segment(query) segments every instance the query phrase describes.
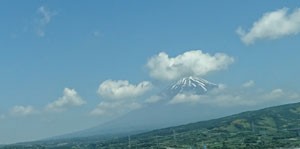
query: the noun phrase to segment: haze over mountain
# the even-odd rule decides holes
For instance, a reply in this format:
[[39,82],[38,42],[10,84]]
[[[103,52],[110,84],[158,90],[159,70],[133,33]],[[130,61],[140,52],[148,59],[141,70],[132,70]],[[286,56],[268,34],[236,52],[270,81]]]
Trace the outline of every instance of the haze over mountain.
[[190,77],[184,77],[170,84],[164,89],[160,91],[155,96],[160,99],[153,103],[149,103],[144,107],[140,109],[134,110],[113,120],[103,124],[84,130],[52,138],[53,139],[59,139],[89,137],[97,136],[100,137],[120,137],[145,132],[156,129],[179,125],[190,123],[203,120],[208,120],[217,118],[243,111],[257,108],[241,106],[240,108],[237,107],[233,109],[229,106],[230,107],[224,107],[220,106],[215,112],[211,110],[215,108],[215,104],[192,104],[188,105],[180,104],[175,104],[171,102],[179,95],[187,95],[196,96],[208,98],[213,103],[215,99],[214,96],[209,96],[216,91],[222,90],[222,86],[208,81],[204,79],[196,77],[188,76]]
[[[204,95],[214,89],[218,89],[218,85],[210,82],[206,80],[195,77],[189,76],[180,79],[174,83],[170,84],[167,88],[159,92],[158,96],[160,104],[150,104],[146,107],[141,109],[135,110],[129,113],[111,121],[89,129],[61,136],[54,138],[69,138],[76,137],[99,136],[106,136],[104,135],[112,136],[125,135],[138,133],[160,128],[182,124],[195,121],[213,118],[224,115],[225,114],[220,113],[216,113],[208,115],[204,114],[208,112],[210,107],[204,106],[193,106],[171,105],[169,103],[175,96],[179,94],[183,94]],[[173,115],[175,111],[180,114]]]
[[77,138],[73,138],[58,140],[49,140],[24,143],[2,147],[5,149],[11,148],[34,147],[34,148],[41,147],[55,148],[58,147],[62,148],[65,147],[96,148],[126,148],[129,146],[139,148],[151,148],[155,147],[164,148],[172,147],[177,148],[192,148],[190,147],[200,148],[204,147],[211,148],[241,148],[245,149],[250,148],[295,148],[299,147],[300,139],[300,126],[299,122],[300,112],[300,103],[292,103],[294,104],[289,104],[266,108],[253,111],[248,111],[220,118],[196,122],[178,126],[174,126],[142,133],[136,134],[129,133],[117,136],[106,135],[106,137],[102,136],[97,136]]
[[[185,148],[194,147],[196,148],[206,146],[209,148],[233,148],[278,148],[282,147],[289,148],[295,148],[299,147],[300,139],[300,126],[299,122],[300,112],[300,103],[292,103],[294,104],[289,104],[266,108],[258,110],[244,112],[225,117],[178,126],[170,127],[139,134],[137,135],[131,136],[131,142],[132,146],[145,147],[147,148],[159,146],[165,148],[172,146],[172,147]],[[111,147],[121,148],[126,146],[128,142],[125,137],[119,141],[111,140],[98,146],[104,147],[114,142]]]
[[297,1],[232,1],[191,0],[187,1],[178,0],[166,1],[153,0],[149,1],[77,1],[25,0],[0,0],[0,7],[0,53],[0,144],[5,144],[44,139],[71,133],[78,132],[75,136],[134,133],[220,117],[240,112],[300,101],[300,70],[298,66],[300,51],[300,7]]

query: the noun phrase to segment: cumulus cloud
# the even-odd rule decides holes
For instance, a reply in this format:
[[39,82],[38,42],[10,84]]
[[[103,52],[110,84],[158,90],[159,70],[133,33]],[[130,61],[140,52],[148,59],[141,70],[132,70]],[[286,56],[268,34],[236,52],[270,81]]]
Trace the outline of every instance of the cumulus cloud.
[[144,101],[147,103],[156,103],[162,100],[163,98],[163,97],[156,95],[152,95],[154,96],[151,96]]
[[47,110],[54,111],[61,111],[68,107],[71,107],[80,106],[86,103],[78,94],[74,89],[65,88],[63,92],[63,96],[59,98],[53,102],[47,105],[46,108]]
[[227,94],[216,94],[204,95],[186,94],[179,94],[177,95],[169,101],[169,104],[205,104],[214,105],[222,107],[241,106],[240,105],[246,106],[253,105],[255,104],[255,102],[246,98],[239,96],[241,95]]
[[288,93],[287,97],[290,99],[300,99],[300,95],[297,93]]
[[90,113],[90,115],[99,116],[114,116],[121,115],[128,112],[142,107],[142,104],[136,102],[137,97],[139,97],[146,93],[148,91],[153,88],[153,87],[152,83],[147,81],[143,81],[137,84],[131,84],[129,81],[125,80],[106,80],[100,84],[98,89],[97,92],[100,96],[104,97],[102,102],[99,103],[95,109],[93,109]]
[[284,91],[281,89],[275,89],[273,90],[269,93],[265,94],[264,97],[266,99],[275,99],[281,97],[285,96],[284,95]]
[[35,107],[29,106],[25,106],[17,105],[13,107],[10,112],[12,114],[10,115],[17,116],[26,116],[31,115],[37,113],[37,111],[33,108]]
[[292,102],[294,102],[300,99],[300,95],[295,92],[289,91],[284,91],[280,88],[269,91],[265,91],[263,92],[252,90],[247,90],[245,93],[245,90],[233,89],[227,89],[229,88],[222,89],[220,88],[207,93],[208,94],[202,95],[192,94],[190,93],[178,94],[171,99],[168,103],[169,104],[205,104],[217,106],[222,107],[247,106],[261,105],[270,104],[282,104]]
[[45,36],[45,28],[51,21],[53,17],[53,16],[57,15],[57,12],[52,11],[48,10],[45,6],[40,6],[37,10],[37,12],[39,16],[37,27],[37,31],[36,31],[38,36],[43,37]]
[[128,83],[130,82],[126,80],[116,80],[118,81],[111,80],[107,80],[105,81],[99,85],[98,92],[98,94],[106,98],[107,99],[111,99],[115,100],[124,99],[134,98],[142,95],[146,92],[150,90],[152,88],[152,84],[150,82],[146,81],[144,81],[136,85]]
[[136,102],[126,103],[128,102],[101,102],[101,103],[97,105],[97,107],[90,112],[91,115],[98,116],[113,116],[123,114],[130,111],[141,108],[142,106],[142,105]]
[[168,103],[169,104],[203,104],[214,105],[223,107],[244,105],[254,105],[253,101],[249,100],[246,98],[246,94],[239,94],[238,91],[233,92],[224,84],[219,84],[217,89],[210,90],[207,94],[201,95],[190,93],[182,93],[178,94],[171,99]]
[[247,88],[253,87],[255,84],[256,83],[252,80],[250,80],[246,82],[242,85],[242,87]]
[[282,89],[278,88],[276,89],[275,89],[269,92],[264,94],[262,97],[263,99],[268,100],[292,100],[299,99],[300,97],[300,95],[297,93],[289,91],[285,91]]
[[195,103],[203,101],[205,101],[206,96],[202,95],[190,94],[177,94],[176,96],[171,99],[169,103],[171,104],[186,103]]
[[239,34],[242,41],[246,44],[251,44],[255,42],[256,40],[265,39],[275,39],[286,36],[298,34],[300,31],[300,9],[297,9],[290,13],[288,13],[289,8],[288,10],[287,8],[283,8],[272,12],[268,12],[263,15],[258,21],[254,22],[252,28],[247,31],[240,27],[236,30],[237,34]]
[[200,50],[196,50],[192,51],[188,51],[175,57],[171,57],[166,53],[162,52],[150,58],[145,66],[149,69],[150,75],[152,77],[159,80],[172,80],[187,76],[203,76],[211,72],[220,70],[225,69],[234,62],[234,58],[231,57],[223,53],[217,53],[211,56],[209,53],[205,53]]

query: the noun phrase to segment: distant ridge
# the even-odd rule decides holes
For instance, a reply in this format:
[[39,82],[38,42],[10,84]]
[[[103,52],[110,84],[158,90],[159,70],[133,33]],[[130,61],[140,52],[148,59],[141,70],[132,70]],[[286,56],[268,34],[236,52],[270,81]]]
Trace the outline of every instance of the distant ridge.
[[[271,148],[300,148],[300,103],[293,103],[284,105],[276,106],[253,111],[249,111],[220,118],[177,126],[164,128],[151,131],[135,135],[128,136],[120,138],[102,139],[83,138],[65,141],[62,146],[62,142],[38,142],[38,144],[24,144],[19,146],[24,147],[28,146],[33,147],[45,147],[50,146],[54,148],[59,147],[71,148],[72,147],[86,148],[90,146],[97,148],[128,148],[128,141],[130,141],[131,146],[134,148],[194,148],[201,148],[205,146],[208,148],[224,148],[228,149],[233,148],[241,148],[245,149],[252,148],[266,149]],[[4,149],[16,147],[12,145],[4,147]]]
[[148,140],[156,136],[160,136],[161,140],[164,140],[167,145],[169,141],[169,146],[172,146],[172,138],[173,132],[177,133],[176,141],[182,143],[181,147],[185,146],[182,144],[194,144],[198,147],[203,145],[203,141],[208,147],[215,148],[220,148],[224,147],[224,141],[228,148],[249,148],[249,146],[253,146],[257,148],[276,148],[280,147],[291,148],[300,147],[300,102],[276,106],[253,111],[244,112],[221,118],[204,121],[166,128],[152,131],[136,135],[133,139],[137,139],[141,142]]

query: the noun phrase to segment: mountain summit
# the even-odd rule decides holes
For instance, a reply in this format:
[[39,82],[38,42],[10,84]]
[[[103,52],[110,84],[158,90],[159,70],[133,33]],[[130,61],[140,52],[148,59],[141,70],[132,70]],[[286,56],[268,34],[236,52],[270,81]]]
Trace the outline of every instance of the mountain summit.
[[204,79],[191,76],[188,77],[185,77],[179,80],[175,83],[168,87],[165,94],[171,98],[177,95],[178,94],[182,94],[186,93],[193,94],[201,95],[206,93],[214,88],[216,88],[219,86]]

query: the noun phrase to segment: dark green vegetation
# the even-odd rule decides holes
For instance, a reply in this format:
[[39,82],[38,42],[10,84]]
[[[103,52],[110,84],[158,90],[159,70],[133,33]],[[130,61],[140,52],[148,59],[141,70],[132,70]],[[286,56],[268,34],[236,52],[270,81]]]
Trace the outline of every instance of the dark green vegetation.
[[154,148],[202,148],[205,144],[209,149],[214,148],[226,149],[229,148],[245,148],[249,149],[254,148],[260,148],[264,149],[269,148],[278,148],[282,147],[287,148],[291,148],[300,147],[300,103],[294,103],[296,104],[291,104],[268,108],[255,111],[246,112],[222,118],[179,126],[162,129],[135,135],[128,137],[104,139],[96,139],[86,138],[53,142],[37,142],[31,145],[25,144],[7,146],[3,148],[26,148],[26,146],[29,148],[92,148]]

